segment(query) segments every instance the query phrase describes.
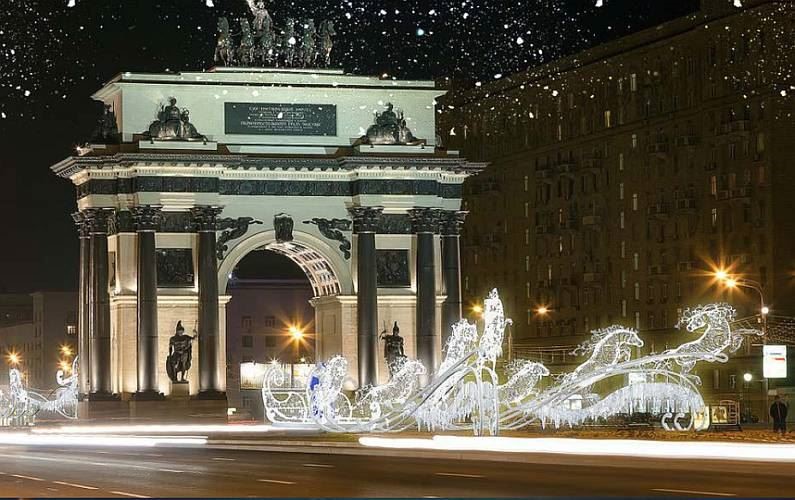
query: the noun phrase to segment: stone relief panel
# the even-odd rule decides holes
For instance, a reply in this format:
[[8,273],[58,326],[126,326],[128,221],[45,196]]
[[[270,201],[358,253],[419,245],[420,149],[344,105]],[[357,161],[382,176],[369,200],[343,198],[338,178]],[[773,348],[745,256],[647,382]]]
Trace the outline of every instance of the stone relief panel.
[[194,270],[192,252],[190,248],[157,249],[157,286],[163,288],[173,288],[192,287],[194,284]]
[[376,250],[377,287],[401,288],[410,286],[409,250]]

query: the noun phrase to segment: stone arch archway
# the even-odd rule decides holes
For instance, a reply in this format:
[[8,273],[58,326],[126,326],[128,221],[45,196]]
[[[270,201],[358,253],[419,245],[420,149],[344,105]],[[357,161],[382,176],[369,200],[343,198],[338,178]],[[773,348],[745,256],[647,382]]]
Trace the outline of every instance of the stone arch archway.
[[260,249],[266,249],[284,255],[292,260],[303,270],[312,286],[316,297],[353,294],[353,284],[349,266],[334,250],[321,240],[307,233],[300,231],[293,231],[293,241],[288,243],[277,243],[275,230],[271,229],[254,233],[239,241],[229,252],[220,263],[218,270],[219,291],[226,292],[230,274],[238,263],[251,252]]

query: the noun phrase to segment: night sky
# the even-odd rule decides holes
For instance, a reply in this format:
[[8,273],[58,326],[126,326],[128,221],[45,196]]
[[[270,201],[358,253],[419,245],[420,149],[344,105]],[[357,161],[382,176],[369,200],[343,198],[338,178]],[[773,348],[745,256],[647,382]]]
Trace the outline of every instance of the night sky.
[[[102,107],[89,98],[106,81],[122,71],[153,72],[209,69],[212,65],[217,17],[224,14],[232,19],[248,13],[245,0],[78,0],[69,8],[66,0],[4,0],[0,25],[0,200],[2,204],[5,242],[0,247],[0,292],[66,289],[77,289],[78,240],[69,214],[76,209],[72,184],[53,176],[48,167],[66,157],[89,138]],[[475,81],[512,73],[696,10],[698,0],[606,0],[604,7],[596,8],[593,0],[274,0],[265,2],[278,28],[288,18],[334,19],[337,32],[334,63],[355,74],[387,74],[400,78],[440,78],[448,76]]]

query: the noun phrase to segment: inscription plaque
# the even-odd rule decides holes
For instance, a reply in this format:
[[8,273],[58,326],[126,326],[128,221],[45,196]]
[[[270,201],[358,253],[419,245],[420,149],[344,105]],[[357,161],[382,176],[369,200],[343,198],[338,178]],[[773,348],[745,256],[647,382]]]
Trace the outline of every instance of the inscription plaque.
[[225,103],[225,134],[316,136],[337,136],[337,120],[336,105],[326,104],[239,103]]

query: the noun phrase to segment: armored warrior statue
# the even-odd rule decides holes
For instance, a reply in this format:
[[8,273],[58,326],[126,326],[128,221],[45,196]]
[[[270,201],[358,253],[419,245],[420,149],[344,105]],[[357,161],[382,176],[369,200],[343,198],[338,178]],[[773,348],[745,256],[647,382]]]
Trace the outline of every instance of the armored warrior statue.
[[276,40],[272,20],[268,14],[263,21],[262,27],[258,29],[257,35],[259,36],[255,52],[255,57],[258,62],[263,65],[272,64],[275,59],[275,48]]
[[119,134],[115,114],[111,106],[105,103],[103,115],[98,121],[98,125],[94,132],[91,142],[103,144],[119,141]]
[[409,145],[421,144],[423,141],[415,138],[407,126],[406,120],[402,111],[396,114],[391,103],[387,103],[387,109],[380,113],[376,113],[375,118],[375,123],[368,128],[365,137],[363,138],[364,142],[371,144],[392,145],[396,144]]
[[237,52],[237,60],[241,66],[249,66],[252,62],[254,50],[254,40],[249,23],[248,19],[240,19],[241,35],[240,43]]
[[171,96],[168,105],[162,105],[160,110],[157,114],[157,120],[151,123],[147,132],[144,132],[144,136],[153,140],[205,140],[204,136],[198,133],[194,125],[189,122],[189,111],[186,109],[181,109],[176,105],[177,99]]
[[404,353],[404,340],[399,334],[399,329],[397,321],[395,321],[391,335],[387,335],[385,330],[381,333],[381,338],[385,340],[384,355],[391,378],[400,369],[407,358]]
[[166,360],[166,367],[167,373],[172,382],[181,384],[188,383],[186,376],[187,371],[190,369],[192,360],[192,341],[199,335],[190,336],[184,334],[184,328],[180,320],[177,322],[175,334],[169,340],[169,353]]

